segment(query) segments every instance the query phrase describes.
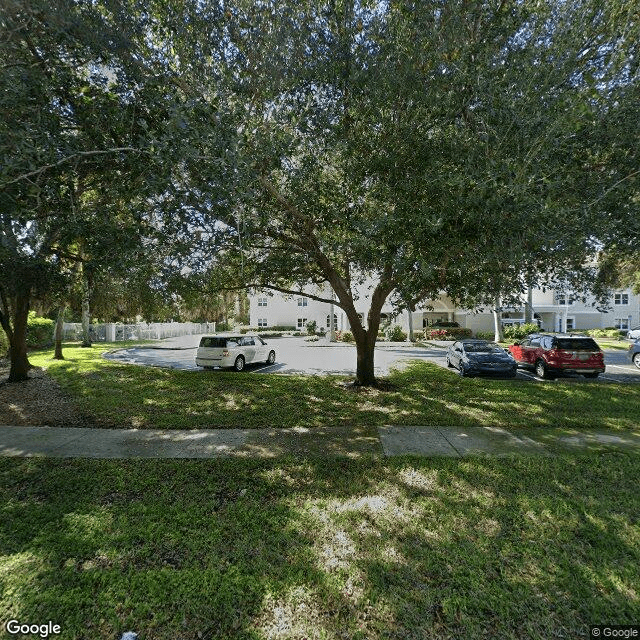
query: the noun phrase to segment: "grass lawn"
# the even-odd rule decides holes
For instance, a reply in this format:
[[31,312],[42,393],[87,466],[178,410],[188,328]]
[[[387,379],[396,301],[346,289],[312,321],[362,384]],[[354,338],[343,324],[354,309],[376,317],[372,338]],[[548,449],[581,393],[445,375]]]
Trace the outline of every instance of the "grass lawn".
[[628,624],[640,621],[640,503],[636,494],[640,478],[640,456],[627,453],[563,457],[361,460],[292,458],[277,461],[119,461],[0,459],[0,620],[60,623],[63,639],[115,639],[129,629],[138,632],[140,640],[257,639],[512,639],[587,638],[589,624]]
[[537,383],[509,380],[463,379],[433,364],[416,362],[406,370],[390,374],[391,392],[368,389],[357,391],[344,389],[345,379],[340,377],[257,375],[224,371],[179,371],[124,364],[102,359],[103,344],[89,349],[66,347],[64,361],[53,361],[51,351],[30,354],[30,362],[45,368],[78,403],[83,412],[94,417],[100,426],[131,428],[241,428],[339,426],[416,425],[493,426],[515,428],[558,426],[573,429],[592,428],[637,429],[640,385],[596,384],[577,384],[569,379],[550,383]]

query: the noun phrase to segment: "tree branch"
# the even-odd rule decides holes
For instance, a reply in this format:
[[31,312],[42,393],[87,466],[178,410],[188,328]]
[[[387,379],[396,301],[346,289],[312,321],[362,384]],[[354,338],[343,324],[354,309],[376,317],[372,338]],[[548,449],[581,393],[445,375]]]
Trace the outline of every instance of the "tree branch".
[[248,283],[248,284],[230,287],[222,287],[226,290],[236,290],[249,289],[251,288],[261,290],[267,289],[290,295],[298,295],[312,299],[316,301],[334,305],[344,309],[346,309],[339,300],[335,299],[326,298],[300,290],[296,290],[260,283]]
[[119,147],[103,150],[99,150],[78,152],[62,159],[54,163],[46,165],[0,184],[0,188],[3,188],[20,181],[29,179],[34,176],[39,175],[49,169],[57,167],[76,158],[123,152],[144,152],[147,150],[130,147]]

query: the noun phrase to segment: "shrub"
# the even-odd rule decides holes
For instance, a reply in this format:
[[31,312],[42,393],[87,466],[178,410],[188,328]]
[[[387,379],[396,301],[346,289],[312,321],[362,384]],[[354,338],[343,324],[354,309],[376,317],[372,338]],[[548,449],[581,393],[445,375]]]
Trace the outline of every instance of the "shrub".
[[336,336],[336,340],[349,343],[354,341],[353,335],[352,333],[348,331],[343,331],[345,332],[337,332]]
[[224,332],[231,331],[232,329],[231,325],[227,322],[218,322],[220,323],[216,323],[216,331],[219,332]]
[[256,333],[263,337],[280,337],[284,335],[300,335],[300,332],[295,330],[295,328],[291,327],[285,330],[279,329],[276,327],[263,328],[243,326],[239,328],[239,333],[243,334],[250,333]]
[[424,334],[426,339],[431,340],[456,340],[462,338],[468,338],[472,336],[472,329],[456,327],[448,327],[446,328],[433,328],[435,329],[426,328]]
[[471,329],[468,328],[452,327],[445,330],[450,339],[470,338],[473,334]]
[[387,330],[387,337],[390,342],[402,342],[406,341],[407,333],[403,330],[401,326],[397,325],[394,325]]
[[324,327],[320,327],[317,331],[317,334],[320,336],[325,336],[327,332],[327,331]]
[[316,335],[310,335],[306,337],[305,338],[304,340],[308,342],[315,342],[319,340],[319,337]]
[[27,346],[31,348],[44,348],[52,345],[54,341],[53,337],[55,322],[47,318],[37,317],[33,311],[30,311],[28,319],[26,341]]
[[309,335],[315,335],[316,331],[317,325],[316,321],[312,320],[312,321],[307,322],[306,328]]
[[426,328],[424,332],[425,339],[430,340],[444,340],[448,339],[448,334],[446,329],[434,329]]
[[238,329],[241,334],[252,333],[260,331],[260,328],[257,327],[243,326]]
[[528,323],[517,326],[509,326],[504,329],[504,338],[511,340],[519,340],[524,338],[528,335],[532,333],[537,333],[541,331],[537,324],[533,323]]
[[610,329],[594,329],[583,331],[588,335],[594,338],[608,338],[612,339],[619,340],[624,336],[626,336],[627,332],[626,330],[621,330],[614,328]]
[[291,332],[296,331],[296,327],[292,325],[289,326],[285,325],[276,325],[272,327],[269,327],[269,330],[285,332]]
[[493,341],[495,337],[495,332],[493,331],[477,331],[475,337],[478,339],[484,340]]

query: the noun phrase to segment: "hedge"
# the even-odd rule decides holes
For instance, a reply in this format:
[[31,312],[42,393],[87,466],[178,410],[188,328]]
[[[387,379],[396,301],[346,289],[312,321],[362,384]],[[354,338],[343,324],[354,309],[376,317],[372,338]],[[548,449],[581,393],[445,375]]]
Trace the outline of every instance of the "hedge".
[[53,336],[55,324],[53,320],[47,318],[37,317],[33,311],[29,313],[26,340],[27,346],[31,348],[44,348],[52,345],[54,341],[54,336]]
[[[45,348],[53,345],[54,341],[54,332],[55,322],[47,318],[37,317],[34,311],[30,311],[28,316],[26,340],[27,347],[32,349],[37,348]],[[0,330],[0,357],[5,355],[9,349],[9,342],[4,330]]]
[[426,328],[424,332],[425,339],[430,340],[457,340],[463,338],[468,338],[472,337],[472,330],[467,328],[451,327],[435,329]]
[[605,329],[593,329],[584,331],[584,333],[594,338],[609,338],[617,340],[620,340],[627,335],[627,331],[613,328],[607,328]]

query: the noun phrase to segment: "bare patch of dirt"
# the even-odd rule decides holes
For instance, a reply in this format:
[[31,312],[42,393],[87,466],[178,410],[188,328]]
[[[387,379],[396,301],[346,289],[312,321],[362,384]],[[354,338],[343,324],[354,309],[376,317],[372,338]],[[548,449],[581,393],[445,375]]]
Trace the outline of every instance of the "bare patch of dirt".
[[0,425],[23,426],[54,426],[77,427],[95,427],[93,420],[80,412],[73,401],[47,373],[39,368],[35,367],[30,370],[28,381],[13,383],[8,383],[9,367],[9,361],[5,359],[0,359]]

